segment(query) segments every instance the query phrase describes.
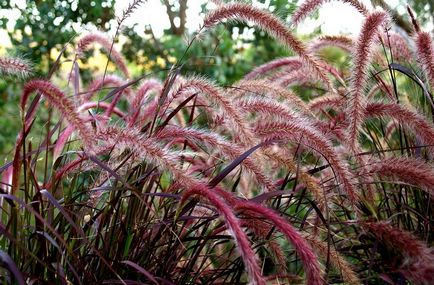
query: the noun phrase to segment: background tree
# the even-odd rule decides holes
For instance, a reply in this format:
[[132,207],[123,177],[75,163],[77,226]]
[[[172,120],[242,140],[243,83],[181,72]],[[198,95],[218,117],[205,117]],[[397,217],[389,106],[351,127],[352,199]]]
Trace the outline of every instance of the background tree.
[[[87,24],[91,24],[100,29],[108,29],[108,22],[114,18],[113,0],[93,0],[89,1],[67,0],[49,0],[47,1],[38,0],[34,1],[27,1],[24,7],[10,1],[0,1],[0,9],[17,9],[20,13],[20,17],[18,18],[12,31],[8,32],[10,38],[12,43],[14,52],[26,55],[33,63],[35,68],[35,72],[43,75],[47,73],[50,64],[51,54],[54,48],[60,49],[69,41]],[[6,16],[0,19],[1,27],[5,29],[9,20]]]

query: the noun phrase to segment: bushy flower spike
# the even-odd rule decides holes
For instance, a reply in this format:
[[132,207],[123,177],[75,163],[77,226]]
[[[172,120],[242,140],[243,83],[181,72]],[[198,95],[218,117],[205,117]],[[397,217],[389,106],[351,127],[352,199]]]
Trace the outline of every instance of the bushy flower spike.
[[324,95],[311,100],[308,104],[309,109],[312,111],[326,110],[332,108],[337,110],[340,108],[342,108],[345,103],[344,98],[339,95],[332,94],[328,95]]
[[308,241],[316,253],[324,260],[329,259],[334,268],[340,273],[345,284],[356,285],[362,284],[362,283],[355,272],[352,267],[338,251],[332,246],[329,247],[328,243],[320,240],[311,234],[307,234],[303,233],[303,237]]
[[346,36],[342,36],[340,35],[338,36],[322,36],[315,40],[310,43],[309,48],[311,52],[316,52],[322,49],[322,48],[331,46],[332,47],[338,47],[347,52],[352,52],[353,47],[354,43],[353,39],[350,38]]
[[428,146],[428,149],[432,150],[434,143],[434,126],[430,123],[422,116],[415,112],[401,105],[393,103],[371,103],[367,105],[365,117],[367,118],[384,117],[389,117],[395,120],[401,124],[407,127],[408,130],[413,132],[419,138]]
[[353,56],[353,65],[351,73],[350,92],[347,115],[349,119],[348,144],[353,152],[357,152],[358,146],[359,148],[358,141],[359,129],[361,126],[365,112],[366,102],[364,92],[365,83],[368,77],[367,71],[372,53],[374,42],[380,31],[381,27],[388,23],[389,17],[387,13],[383,11],[376,11],[369,14],[365,20],[356,45]]
[[279,87],[265,80],[241,80],[235,87],[236,92],[233,92],[235,99],[242,96],[247,93],[251,93],[255,95],[262,95],[264,96],[271,95],[275,100],[284,99],[284,103],[292,107],[293,106],[297,109],[303,114],[307,116],[314,116],[312,112],[309,109],[306,103],[302,100],[294,93],[284,88]]
[[[75,130],[73,126],[69,125],[65,129],[58,137],[53,151],[53,155],[55,158],[59,157],[64,147],[67,142],[69,137],[72,135]],[[86,117],[88,118],[83,118],[83,122],[87,123],[88,122],[96,122],[100,123],[105,124],[109,121],[109,117],[98,115],[93,115],[91,116]]]
[[272,222],[286,237],[293,245],[297,253],[300,257],[305,269],[306,277],[306,284],[313,285],[321,285],[325,282],[322,278],[323,274],[318,261],[311,247],[296,229],[286,220],[274,211],[259,204],[247,201],[238,201],[236,204],[235,209],[241,211],[247,211],[262,215],[266,219]]
[[392,31],[388,32],[389,36],[387,39],[387,36],[383,36],[383,41],[387,47],[391,49],[394,61],[403,62],[407,61],[413,58],[413,54],[411,50],[409,49],[409,45],[406,39],[404,36],[398,33]]
[[[196,144],[201,143],[207,144],[211,147],[217,149],[228,156],[231,159],[235,159],[243,154],[243,148],[232,142],[226,140],[220,136],[218,134],[202,130],[191,128],[182,128],[175,126],[167,126],[153,137],[159,139],[176,138],[178,137],[195,141]],[[252,159],[248,157],[241,163],[250,171],[255,174],[256,179],[266,188],[270,191],[275,190],[275,185],[264,173],[265,171],[255,163]]]
[[94,143],[92,134],[93,132],[79,115],[75,109],[74,105],[64,94],[64,93],[55,86],[49,81],[38,80],[34,80],[27,83],[24,88],[22,93],[21,100],[21,107],[24,112],[25,106],[27,101],[30,94],[34,92],[38,92],[44,95],[47,99],[60,113],[68,122],[79,134],[81,138],[86,149],[90,151],[93,149]]
[[[277,79],[275,84],[281,87],[282,88],[289,88],[295,86],[299,85],[297,86],[310,85],[308,84],[315,85],[319,85],[318,78],[317,78],[305,68],[302,68],[302,69],[294,71],[288,73],[286,72],[282,72]],[[336,92],[331,92],[334,93]]]
[[244,231],[242,230],[240,222],[234,214],[231,209],[222,199],[222,198],[207,187],[198,185],[198,187],[193,187],[185,191],[180,202],[180,206],[193,195],[200,195],[207,199],[211,205],[213,205],[224,219],[228,229],[233,237],[237,245],[237,248],[243,260],[250,279],[250,284],[265,285],[265,281],[262,276],[260,268],[259,268],[256,256]]
[[177,177],[184,177],[183,173],[177,166],[179,154],[162,147],[160,143],[157,140],[143,136],[138,129],[131,128],[127,129],[122,129],[110,126],[105,127],[100,129],[98,135],[107,146],[114,146],[118,149],[129,149],[141,158],[156,164],[159,168],[168,170]]
[[297,143],[300,139],[301,133],[303,138],[302,143],[309,146],[322,155],[331,165],[339,180],[342,184],[343,188],[347,195],[355,211],[357,211],[356,205],[358,201],[358,195],[356,190],[352,184],[351,181],[352,176],[349,167],[341,157],[336,153],[331,144],[324,136],[308,124],[308,122],[301,120],[295,120],[288,122],[278,122],[257,124],[255,132],[256,134],[267,140],[293,140]]
[[[291,22],[293,26],[297,26],[299,24],[314,11],[320,7],[323,3],[331,2],[331,0],[305,0],[302,5],[297,8],[296,10],[292,15]],[[357,0],[342,0],[342,2],[350,4],[352,6],[357,9],[357,11],[364,15],[368,14],[368,10],[365,5],[361,2]]]
[[271,99],[263,98],[248,97],[236,101],[237,106],[248,112],[253,112],[265,115],[270,119],[292,120],[298,116],[294,112],[284,105],[276,101]]
[[366,96],[367,101],[375,101],[373,100],[376,94],[379,93],[386,96],[381,96],[381,98],[386,98],[390,101],[392,102],[396,102],[396,98],[393,91],[393,87],[390,85],[386,83],[383,83],[385,84],[379,82],[379,83],[374,86],[373,87],[368,93]]
[[251,80],[255,78],[263,76],[267,73],[271,71],[273,71],[279,68],[285,67],[285,69],[297,69],[301,67],[302,65],[300,58],[296,57],[287,57],[285,58],[281,58],[270,61],[252,70],[251,72],[244,76],[244,80]]
[[433,166],[427,163],[417,159],[404,157],[391,157],[389,158],[382,158],[381,161],[378,161],[369,165],[369,173],[377,174],[384,177],[395,178],[391,181],[399,181],[420,187],[424,191],[430,194],[431,199],[434,199],[434,175]]
[[[93,108],[102,109],[106,110],[106,109],[110,108],[110,103],[104,102],[87,102],[81,105],[77,108],[77,112],[81,112],[86,111]],[[119,109],[120,108],[115,107],[114,109],[113,107],[112,113],[122,118],[125,118],[126,114]]]
[[378,222],[374,223],[366,223],[362,225],[377,239],[387,246],[392,251],[401,255],[400,262],[399,271],[407,278],[415,284],[428,285],[434,283],[434,252],[423,242],[419,240],[412,234],[406,231],[396,228],[385,222]]
[[86,51],[92,45],[90,44],[96,43],[100,44],[103,49],[110,57],[119,68],[126,78],[129,78],[129,73],[124,59],[122,55],[112,46],[112,42],[105,36],[101,34],[95,33],[91,33],[86,35],[79,40],[77,44],[76,52],[79,57],[83,56],[84,51]]
[[32,68],[29,62],[23,58],[0,56],[0,74],[10,75],[14,76],[18,76],[24,78],[28,77],[32,72]]
[[423,68],[431,86],[432,90],[434,89],[434,48],[431,36],[428,32],[418,31],[415,37],[417,55],[420,62]]
[[240,140],[244,143],[248,144],[252,144],[253,137],[241,113],[235,108],[230,100],[224,96],[222,90],[216,86],[212,83],[203,78],[197,77],[192,77],[184,80],[177,89],[172,92],[171,99],[168,99],[168,102],[184,93],[191,95],[199,92],[207,96],[208,100],[216,104],[223,110],[225,118],[230,122],[232,128],[234,128],[236,134],[240,135]]
[[278,40],[287,47],[293,50],[315,75],[316,77],[321,79],[332,92],[334,89],[333,85],[324,73],[319,64],[319,60],[309,53],[304,44],[296,38],[281,20],[270,13],[256,8],[248,4],[236,3],[220,6],[206,15],[204,19],[204,28],[211,28],[226,19],[238,21],[251,21]]
[[299,167],[293,159],[290,157],[294,156],[284,149],[279,149],[279,151],[277,152],[266,150],[264,150],[264,153],[269,159],[274,161],[277,165],[285,167],[289,171],[297,174],[300,181],[314,197],[319,209],[323,210],[326,205],[326,200],[324,196],[323,191],[318,181],[304,170]]
[[139,116],[142,104],[143,104],[146,97],[150,92],[155,91],[159,96],[161,93],[162,89],[162,85],[159,81],[152,79],[145,81],[139,88],[136,92],[136,94],[131,102],[129,114],[130,114],[129,125],[130,126],[134,125],[134,124],[137,120]]

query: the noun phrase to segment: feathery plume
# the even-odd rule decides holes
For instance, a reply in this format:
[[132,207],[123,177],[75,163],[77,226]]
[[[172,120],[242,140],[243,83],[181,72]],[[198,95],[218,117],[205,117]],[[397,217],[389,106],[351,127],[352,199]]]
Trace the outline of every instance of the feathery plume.
[[282,88],[289,88],[296,85],[302,86],[308,83],[317,83],[316,78],[312,75],[314,74],[309,74],[307,70],[302,68],[302,69],[297,70],[289,72],[289,73],[285,71],[281,73],[276,76],[277,81],[276,84]]
[[292,226],[287,221],[274,211],[259,204],[247,201],[238,201],[236,204],[235,209],[241,211],[247,211],[262,215],[266,219],[271,221],[286,237],[293,245],[296,251],[299,255],[304,266],[306,274],[307,284],[314,285],[321,285],[325,282],[322,278],[322,272],[318,260],[311,247],[296,229]]
[[367,70],[371,55],[372,55],[373,43],[380,31],[381,26],[386,24],[388,22],[389,18],[387,13],[383,11],[376,11],[369,14],[365,20],[356,45],[353,57],[353,65],[351,74],[350,93],[348,108],[349,127],[348,134],[348,144],[353,152],[357,152],[358,147],[358,133],[364,116],[366,104],[365,98],[363,93],[367,76]]
[[96,43],[100,44],[103,49],[110,57],[113,61],[119,68],[126,78],[129,78],[129,73],[124,59],[122,55],[116,50],[112,46],[111,41],[101,34],[95,33],[90,33],[83,37],[78,41],[77,46],[76,52],[79,57],[83,56],[84,51],[88,49],[92,43]]
[[257,67],[246,75],[244,76],[244,80],[251,80],[257,77],[262,76],[269,72],[279,68],[285,67],[285,69],[297,69],[301,67],[302,63],[298,57],[287,57],[285,58],[279,58],[268,62],[258,67]]
[[[111,107],[110,104],[111,103],[103,102],[87,102],[81,105],[77,108],[77,112],[81,112],[94,108],[108,109]],[[122,112],[119,108],[115,107],[112,111],[113,113],[122,118],[123,118],[127,115],[126,114]]]
[[0,74],[10,75],[17,76],[24,78],[28,77],[32,72],[32,68],[29,62],[23,58],[0,56]]
[[411,19],[412,23],[413,26],[416,32],[420,32],[420,27],[418,22],[415,17],[414,12],[408,4],[407,6],[407,10]]
[[296,141],[302,133],[305,140],[302,142],[322,154],[326,160],[330,163],[339,180],[342,184],[345,191],[354,209],[357,210],[356,205],[358,201],[358,195],[351,181],[352,176],[349,168],[344,161],[336,152],[327,138],[317,131],[304,120],[295,120],[295,119],[289,122],[278,122],[257,124],[255,132],[256,134],[267,140],[288,139]]
[[[303,3],[292,15],[291,22],[293,26],[296,26],[307,17],[315,10],[317,9],[324,3],[330,2],[332,0],[307,0],[303,2]],[[368,14],[368,10],[365,5],[361,2],[357,0],[342,0],[342,2],[350,4],[352,6],[357,9],[357,11],[364,15]]]
[[389,250],[395,255],[397,255],[397,260],[400,264],[398,270],[408,279],[416,284],[428,285],[434,283],[434,252],[423,242],[419,240],[412,234],[406,231],[396,228],[385,222],[378,222],[374,223],[364,223],[363,225],[377,240],[386,245]]
[[430,34],[427,32],[419,31],[416,35],[416,47],[418,59],[420,62],[426,74],[432,89],[434,86],[434,48],[432,40]]
[[331,82],[324,73],[319,64],[319,60],[309,53],[307,49],[303,43],[295,37],[282,21],[269,12],[258,9],[248,4],[236,3],[219,6],[204,17],[204,28],[210,29],[222,21],[226,19],[238,21],[251,21],[289,48],[293,50],[307,66],[311,69],[313,73],[325,83],[330,90],[334,90],[333,84]]
[[34,92],[38,92],[44,95],[49,101],[66,119],[71,126],[77,131],[78,131],[85,147],[87,149],[91,151],[94,144],[92,136],[92,132],[88,126],[76,111],[74,105],[64,94],[64,93],[55,86],[49,81],[37,80],[32,80],[25,85],[22,93],[21,100],[21,109],[24,111],[26,103],[30,94]]
[[326,95],[328,94],[321,96],[309,101],[308,106],[311,111],[322,110],[324,110],[330,108],[334,108],[337,110],[345,104],[343,96],[332,94]]
[[338,35],[340,36],[322,36],[315,40],[313,40],[309,46],[309,48],[311,52],[315,52],[327,46],[338,47],[345,51],[350,52],[352,52],[353,47],[354,43],[352,39],[346,36]]
[[409,47],[408,43],[404,37],[398,33],[392,31],[387,34],[389,34],[389,38],[387,39],[383,39],[383,41],[387,47],[391,49],[392,50],[393,58],[394,60],[401,61],[403,62],[408,61],[413,58],[413,55]]
[[[408,130],[411,131],[426,144],[430,146],[434,145],[434,126],[427,121],[424,117],[415,112],[410,110],[404,106],[394,103],[371,103],[367,105],[365,113],[365,117],[384,117],[386,116],[392,118],[401,124],[407,127]],[[433,150],[433,147],[429,147],[429,149]]]
[[[196,142],[196,144],[201,143],[208,144],[211,148],[216,148],[231,159],[235,159],[242,155],[243,151],[242,147],[233,142],[229,142],[220,136],[218,134],[192,128],[182,128],[175,126],[166,126],[163,130],[159,131],[154,137],[157,139],[178,138],[182,138],[192,140]],[[248,170],[255,174],[256,179],[267,189],[270,191],[275,190],[275,184],[263,173],[266,172],[254,162],[251,158],[247,157],[242,163]]]
[[139,88],[136,93],[133,100],[131,102],[129,109],[130,109],[129,113],[130,113],[129,125],[132,126],[136,121],[139,116],[141,107],[145,98],[150,92],[154,91],[159,95],[161,94],[163,86],[162,85],[159,81],[152,79],[151,79],[144,82],[143,83]]
[[307,106],[305,102],[299,98],[296,94],[284,88],[279,87],[265,80],[243,80],[235,85],[236,92],[234,94],[236,98],[241,96],[248,92],[258,96],[258,94],[263,95],[268,94],[272,96],[277,100],[280,99],[279,97],[283,98],[285,103],[287,103],[295,107],[305,115],[310,116],[314,116]]
[[222,90],[216,86],[212,83],[203,78],[197,77],[190,77],[180,84],[178,88],[171,93],[170,98],[166,101],[168,102],[181,95],[185,94],[202,93],[208,97],[210,101],[215,103],[223,110],[223,114],[229,121],[232,127],[239,136],[240,134],[240,140],[244,143],[249,143],[251,144],[253,137],[241,113],[237,110],[229,99],[224,96]]
[[369,172],[372,173],[387,177],[394,178],[393,182],[397,179],[402,182],[417,186],[428,193],[433,200],[434,198],[434,175],[433,166],[427,163],[417,159],[404,157],[390,157],[388,158],[382,158],[381,161],[378,161],[369,165]]

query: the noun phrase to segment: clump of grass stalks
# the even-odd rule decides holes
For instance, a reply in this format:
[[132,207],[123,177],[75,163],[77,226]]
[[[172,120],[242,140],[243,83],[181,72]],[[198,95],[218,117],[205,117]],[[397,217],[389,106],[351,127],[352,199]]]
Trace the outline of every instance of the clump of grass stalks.
[[[182,75],[182,58],[168,73],[163,83],[146,75],[131,80],[122,55],[103,34],[87,34],[77,41],[72,73],[65,77],[74,83],[62,87],[47,79],[30,79],[23,85],[21,101],[22,132],[18,133],[13,157],[1,167],[0,272],[4,283],[26,284],[284,284],[293,283],[320,284],[393,284],[398,283],[433,284],[434,183],[432,165],[434,134],[433,117],[434,55],[431,35],[422,31],[412,15],[415,32],[411,37],[390,32],[391,20],[386,11],[369,11],[357,1],[344,1],[354,6],[366,17],[358,39],[341,36],[323,36],[307,44],[297,38],[285,23],[272,14],[242,3],[220,4],[206,16],[200,34],[227,20],[252,22],[296,54],[256,66],[239,83],[224,87],[197,75]],[[80,83],[80,68],[76,60],[93,43],[99,43],[120,70],[115,74],[96,74],[89,84]],[[41,133],[34,121],[49,106],[55,111],[39,144],[35,144],[31,137]],[[0,72],[25,74],[29,68],[18,59],[0,58]],[[321,56],[323,48],[339,48],[348,64],[341,68]],[[308,1],[293,14],[293,27],[324,1]],[[415,49],[407,42],[415,40]]]

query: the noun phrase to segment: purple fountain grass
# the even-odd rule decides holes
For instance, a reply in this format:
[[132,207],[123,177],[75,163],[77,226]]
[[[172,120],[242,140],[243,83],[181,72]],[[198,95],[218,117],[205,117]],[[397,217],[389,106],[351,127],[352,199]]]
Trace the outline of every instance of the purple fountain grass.
[[333,108],[337,110],[338,110],[344,106],[345,102],[345,98],[339,95],[333,94],[328,94],[321,96],[309,101],[308,106],[311,111],[322,110]]
[[268,226],[274,226],[278,228],[294,246],[295,250],[300,256],[305,269],[306,277],[306,284],[323,284],[324,280],[322,278],[323,273],[317,258],[314,253],[311,246],[306,241],[300,233],[286,220],[273,210],[257,203],[235,197],[232,193],[226,191],[218,187],[212,189],[217,192],[226,202],[236,210],[241,211],[247,216],[247,221],[253,220],[253,222],[248,224],[255,230],[259,225],[258,223],[263,223],[266,221],[270,223]]
[[407,41],[404,37],[404,36],[396,32],[390,31],[392,32],[388,32],[389,37],[388,38],[383,36],[383,41],[386,47],[390,48],[393,56],[394,61],[403,62],[407,62],[414,57],[413,52],[410,50],[409,45]]
[[434,48],[431,36],[429,32],[418,31],[416,34],[416,49],[418,58],[426,74],[432,89],[434,89]]
[[32,72],[32,67],[30,63],[26,60],[25,59],[16,57],[0,56],[0,74],[10,75],[17,76],[24,78],[28,77]]
[[[55,146],[53,151],[53,155],[55,158],[59,157],[70,136],[72,135],[75,130],[74,126],[68,125],[63,132],[61,132],[56,141]],[[97,115],[93,115],[86,118],[82,118],[85,123],[89,122],[100,123],[104,123],[104,124],[108,122],[110,118],[105,116]],[[89,106],[90,108],[97,107],[99,104],[96,102],[92,102],[84,104],[85,105],[90,105],[90,103],[94,106]],[[107,108],[108,108],[108,104],[102,104]],[[121,114],[123,114],[120,110],[116,110]],[[83,110],[90,109],[88,108],[84,108]]]
[[396,228],[385,222],[378,222],[374,223],[366,223],[362,225],[379,240],[383,243],[387,245],[389,249],[402,255],[402,259],[400,261],[400,266],[398,269],[403,275],[415,284],[422,284],[424,285],[433,284],[434,280],[434,253],[432,249],[428,248],[426,244],[418,239],[412,234],[406,231]]
[[328,138],[331,140],[335,139],[340,143],[345,146],[346,132],[346,128],[345,122],[342,122],[341,116],[337,116],[337,117],[330,118],[329,121],[321,121],[319,120],[315,122],[314,126],[322,133]]
[[152,79],[143,82],[136,92],[136,94],[131,102],[129,109],[129,115],[130,117],[129,122],[129,126],[131,126],[135,123],[139,116],[142,104],[143,104],[146,97],[150,92],[155,91],[160,96],[163,86],[158,80]]
[[434,126],[430,123],[421,115],[401,105],[394,103],[371,103],[367,105],[365,112],[365,118],[372,117],[389,117],[395,120],[401,124],[407,127],[408,130],[412,132],[426,144],[428,149],[432,151],[434,144]]
[[[305,0],[302,5],[298,7],[294,13],[292,15],[291,21],[292,25],[296,26],[299,24],[314,11],[320,7],[323,3],[329,2],[332,0]],[[350,4],[352,6],[357,9],[357,11],[364,15],[368,14],[369,11],[363,3],[357,0],[342,0],[342,2]]]
[[[317,78],[307,70],[304,68],[301,69],[289,72],[284,71],[280,74],[279,75],[276,84],[282,88],[288,88],[292,87],[296,85],[300,85],[301,86],[309,84],[317,84],[318,82]],[[331,92],[334,93],[336,92]]]
[[97,43],[101,45],[101,46],[119,68],[126,78],[129,78],[129,72],[124,59],[122,55],[113,47],[111,41],[101,34],[95,33],[91,33],[86,35],[79,40],[77,44],[76,52],[79,57],[83,56],[84,51],[86,51],[93,43]]
[[[86,111],[90,109],[96,108],[103,109],[109,109],[111,105],[110,103],[104,102],[87,102],[81,105],[77,108],[77,112],[81,112]],[[112,109],[112,113],[122,118],[124,118],[127,116],[126,115],[123,111],[116,107]]]
[[49,102],[53,105],[68,122],[79,134],[84,146],[88,151],[92,151],[94,144],[94,140],[92,134],[93,132],[80,116],[75,109],[74,104],[65,96],[63,92],[51,83],[52,82],[41,80],[34,80],[27,83],[24,87],[21,97],[21,108],[24,112],[26,104],[29,97],[33,92],[37,92],[45,96]]
[[287,47],[293,50],[315,75],[318,79],[319,78],[325,83],[329,90],[333,91],[334,89],[333,85],[322,69],[319,64],[319,60],[309,53],[304,43],[297,39],[283,22],[272,14],[266,11],[263,11],[247,4],[237,3],[222,5],[207,14],[204,19],[204,28],[210,29],[222,21],[226,19],[238,21],[251,21],[275,38]]
[[297,164],[292,158],[293,154],[288,151],[284,149],[280,149],[277,151],[263,150],[266,157],[275,162],[278,167],[282,167],[286,168],[286,170],[297,174],[299,180],[314,197],[315,201],[318,205],[318,208],[323,209],[327,205],[326,200],[324,196],[322,188],[320,184],[316,179],[301,168]]
[[314,116],[312,112],[309,109],[306,103],[302,100],[294,93],[284,88],[282,88],[271,83],[266,80],[243,80],[236,84],[235,88],[236,92],[234,92],[235,99],[242,96],[246,93],[251,93],[254,95],[264,95],[262,96],[270,95],[276,100],[284,99],[284,102],[280,104],[287,104],[292,107],[293,106],[307,116]]
[[322,48],[331,46],[332,47],[338,47],[347,52],[352,52],[354,42],[352,38],[345,36],[340,35],[338,36],[322,36],[317,39],[312,41],[309,46],[310,51],[313,52],[317,52],[317,51],[322,49]]
[[399,181],[420,187],[424,191],[430,194],[431,199],[434,199],[434,175],[433,166],[421,160],[412,158],[402,157],[391,157],[387,158],[383,158],[379,161],[369,164],[368,171],[371,173],[386,177],[393,178],[391,181]]
[[373,101],[375,95],[378,93],[384,94],[386,96],[382,96],[382,98],[386,98],[392,102],[396,102],[396,98],[393,91],[393,86],[383,82],[379,82],[379,83],[372,87],[371,89],[366,96],[367,101]]
[[334,151],[333,147],[327,138],[326,138],[319,132],[309,125],[307,121],[299,120],[295,120],[288,122],[278,122],[257,124],[255,133],[266,140],[292,140],[296,143],[302,134],[303,138],[303,144],[310,146],[314,150],[320,153],[331,165],[339,180],[342,184],[343,188],[347,195],[354,209],[357,212],[356,204],[358,203],[358,194],[351,181],[352,180],[352,176],[348,166],[342,158]]
[[273,226],[269,222],[258,219],[246,219],[241,221],[241,225],[246,228],[252,230],[255,235],[259,237],[265,242],[267,243],[271,251],[274,256],[274,258],[278,264],[279,272],[283,272],[287,273],[286,263],[287,265],[287,259],[280,245],[278,240],[276,240],[277,236],[273,233],[270,237],[270,233],[273,229]]
[[240,222],[234,214],[230,206],[225,203],[220,196],[215,193],[210,189],[199,184],[195,187],[190,188],[185,191],[179,204],[182,205],[193,195],[200,195],[207,199],[217,210],[224,218],[227,226],[237,245],[237,248],[243,260],[250,279],[250,284],[265,285],[265,281],[262,276],[260,268],[259,268],[256,256],[251,246],[248,238],[245,232],[242,230]]
[[365,113],[366,102],[365,100],[364,91],[365,83],[368,77],[367,71],[373,48],[375,40],[379,33],[382,26],[388,23],[389,17],[387,13],[382,11],[376,11],[369,14],[365,20],[354,51],[353,60],[353,65],[351,74],[350,91],[350,95],[347,114],[350,123],[348,133],[348,144],[353,152],[356,153],[359,147],[358,140],[359,132]]
[[252,144],[253,138],[248,126],[241,113],[235,108],[230,100],[223,95],[223,91],[217,86],[203,78],[197,77],[190,77],[180,84],[178,88],[172,92],[171,98],[167,100],[169,102],[180,95],[187,96],[200,92],[207,96],[210,101],[216,104],[223,110],[223,114],[230,123],[230,127],[234,129],[235,133],[239,135],[242,143],[247,144]]
[[156,139],[146,137],[137,129],[132,128],[124,129],[112,126],[108,126],[105,128],[101,128],[98,133],[99,136],[107,146],[114,146],[119,149],[129,149],[139,156],[139,158],[144,159],[149,162],[153,163],[160,168],[163,169],[169,170],[175,177],[180,178],[184,176],[183,172],[177,167],[179,155],[180,154],[163,147]]
[[431,88],[434,88],[434,48],[432,39],[430,34],[421,30],[418,21],[417,21],[411,8],[407,5],[407,10],[409,14],[416,33],[414,37],[415,37],[416,49],[417,56],[423,68],[431,86]]
[[[217,149],[232,160],[242,155],[243,151],[242,147],[233,142],[230,142],[226,140],[219,135],[208,131],[191,128],[183,128],[175,126],[167,126],[156,134],[154,138],[158,139],[177,138],[182,138],[195,141],[195,144],[205,143],[211,147]],[[247,157],[242,163],[246,168],[254,174],[259,183],[265,187],[268,191],[272,191],[276,188],[273,182],[265,175],[265,171],[256,163],[251,158]]]
[[262,215],[266,219],[273,223],[286,237],[291,242],[295,249],[295,250],[300,257],[305,269],[306,275],[306,283],[310,285],[320,285],[324,283],[322,276],[323,274],[319,262],[311,247],[297,230],[286,220],[274,211],[259,204],[247,201],[238,201],[234,209],[241,211],[246,211]]
[[279,58],[268,62],[254,69],[246,75],[244,76],[244,80],[250,80],[255,79],[255,78],[264,76],[267,72],[273,71],[279,68],[285,67],[285,69],[297,69],[301,67],[302,65],[300,58],[296,57],[287,57],[285,58]]
[[247,112],[254,112],[263,115],[267,117],[267,121],[273,121],[274,119],[281,120],[292,120],[297,117],[300,117],[296,113],[286,106],[273,99],[269,98],[246,97],[235,101],[236,105],[242,109]]

